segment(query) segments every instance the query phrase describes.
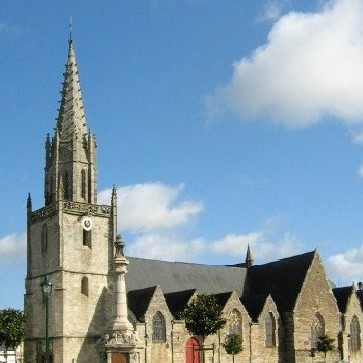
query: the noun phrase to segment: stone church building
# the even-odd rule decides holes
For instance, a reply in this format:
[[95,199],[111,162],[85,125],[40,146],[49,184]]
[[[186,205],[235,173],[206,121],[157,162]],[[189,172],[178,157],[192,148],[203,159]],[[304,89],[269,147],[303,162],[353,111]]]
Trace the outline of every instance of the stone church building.
[[73,43],[70,38],[59,110],[54,136],[46,136],[45,148],[44,207],[34,210],[29,194],[27,205],[27,273],[25,283],[25,312],[28,316],[25,363],[40,363],[45,361],[45,338],[46,332],[45,303],[40,285],[46,275],[51,280],[52,288],[49,304],[49,337],[50,362],[58,363],[201,363],[200,337],[189,335],[182,320],[178,320],[178,313],[199,293],[214,294],[222,307],[227,324],[217,335],[208,337],[205,343],[205,362],[222,363],[232,362],[232,356],[226,354],[223,344],[228,334],[235,333],[241,335],[243,351],[234,357],[235,363],[301,363],[324,362],[324,354],[315,351],[318,338],[324,334],[335,339],[335,349],[327,354],[326,362],[332,363],[344,359],[354,363],[363,362],[361,339],[363,285],[334,288],[328,279],[321,258],[316,250],[262,265],[254,265],[251,251],[248,249],[245,261],[238,265],[219,266],[159,261],[125,256],[123,239],[117,234],[117,190],[113,189],[109,205],[98,205],[97,199],[96,137],[90,133],[86,122]]

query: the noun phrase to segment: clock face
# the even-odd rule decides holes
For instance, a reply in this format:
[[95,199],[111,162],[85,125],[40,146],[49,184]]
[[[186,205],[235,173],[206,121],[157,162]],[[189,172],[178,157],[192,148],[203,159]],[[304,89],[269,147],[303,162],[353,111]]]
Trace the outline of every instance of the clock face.
[[82,228],[87,231],[90,231],[92,229],[93,223],[91,218],[87,216],[84,216],[81,221]]

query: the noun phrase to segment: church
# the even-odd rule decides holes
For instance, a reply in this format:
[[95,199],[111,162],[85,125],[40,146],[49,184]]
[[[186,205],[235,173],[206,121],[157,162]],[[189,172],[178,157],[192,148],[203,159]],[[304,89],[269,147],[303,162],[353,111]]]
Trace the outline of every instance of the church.
[[[257,363],[298,363],[351,361],[355,363],[363,362],[361,339],[363,285],[335,288],[328,278],[317,250],[256,266],[249,247],[244,261],[237,265],[221,266],[151,260],[127,256],[124,242],[117,231],[117,190],[113,188],[109,205],[98,205],[97,197],[96,138],[90,133],[85,117],[79,75],[73,41],[69,38],[68,54],[58,116],[53,135],[47,135],[45,144],[44,207],[33,210],[30,194],[27,201],[27,269],[25,283],[24,309],[28,318],[24,357],[26,363],[45,363],[46,352],[50,363],[200,363],[202,349],[200,337],[190,335],[178,315],[197,294],[214,294],[221,306],[227,323],[216,335],[207,337],[203,348],[205,362],[212,363]],[[228,334],[240,334],[243,350],[233,358],[227,354],[223,345]],[[334,339],[335,348],[326,355],[316,350],[318,338],[325,335]],[[44,299],[41,287],[45,280],[51,283],[50,300]]]

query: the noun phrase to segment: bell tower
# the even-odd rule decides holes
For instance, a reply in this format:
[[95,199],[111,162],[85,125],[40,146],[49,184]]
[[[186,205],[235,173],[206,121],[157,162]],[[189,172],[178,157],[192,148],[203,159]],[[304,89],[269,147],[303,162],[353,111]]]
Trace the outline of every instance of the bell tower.
[[73,41],[70,37],[68,44],[68,52],[61,92],[60,106],[53,136],[47,135],[45,146],[44,207],[34,210],[30,195],[27,201],[27,274],[25,282],[26,290],[24,308],[28,317],[27,328],[27,338],[25,342],[25,362],[43,362],[45,354],[45,339],[46,333],[45,304],[40,285],[47,275],[53,287],[49,300],[49,320],[48,318],[50,355],[52,363],[71,362],[86,363],[100,361],[100,354],[95,343],[109,328],[107,324],[112,318],[112,303],[114,246],[116,239],[116,220],[117,212],[116,199],[112,198],[109,205],[97,205],[97,192],[96,141],[87,126],[76,58]]

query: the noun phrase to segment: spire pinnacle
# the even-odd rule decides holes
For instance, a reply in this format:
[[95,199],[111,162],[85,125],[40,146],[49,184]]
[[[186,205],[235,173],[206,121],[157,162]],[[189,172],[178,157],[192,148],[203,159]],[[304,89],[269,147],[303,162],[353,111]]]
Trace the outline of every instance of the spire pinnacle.
[[27,204],[27,209],[28,213],[31,213],[32,211],[32,204],[31,195],[32,194],[28,193]]
[[69,43],[72,43],[72,35],[73,21],[72,16],[70,16],[69,25]]
[[248,245],[246,257],[245,264],[246,262],[246,267],[248,268],[252,266],[253,266],[254,261],[252,253],[250,247],[249,243]]

